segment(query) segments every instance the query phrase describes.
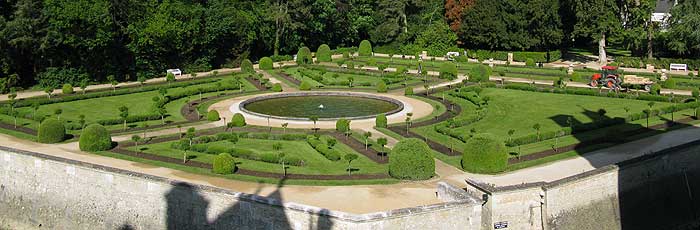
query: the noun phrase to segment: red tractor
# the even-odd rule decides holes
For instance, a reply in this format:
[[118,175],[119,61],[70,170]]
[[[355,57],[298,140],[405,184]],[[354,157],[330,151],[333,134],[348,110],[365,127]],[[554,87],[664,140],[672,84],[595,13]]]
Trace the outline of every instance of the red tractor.
[[615,89],[613,90],[619,89],[622,83],[622,79],[620,75],[617,71],[618,68],[614,66],[602,66],[602,73],[597,73],[592,76],[590,84],[592,87],[596,87],[600,84],[604,85],[610,89]]

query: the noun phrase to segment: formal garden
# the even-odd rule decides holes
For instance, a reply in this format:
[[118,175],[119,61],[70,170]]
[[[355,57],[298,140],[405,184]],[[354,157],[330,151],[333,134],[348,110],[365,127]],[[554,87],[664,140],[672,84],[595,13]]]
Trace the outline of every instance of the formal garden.
[[[61,93],[54,95],[47,89],[45,95],[19,99],[12,92],[0,111],[0,130],[5,134],[42,143],[64,143],[78,141],[80,149],[102,155],[202,174],[241,180],[273,183],[280,178],[286,178],[296,184],[323,185],[378,184],[394,183],[404,180],[423,180],[435,177],[435,158],[465,172],[495,174],[525,168],[585,154],[589,152],[695,124],[699,81],[692,75],[668,74],[669,80],[655,84],[652,91],[567,86],[573,82],[587,83],[597,70],[578,68],[571,74],[568,69],[537,66],[535,62],[548,62],[543,53],[531,52],[516,53],[514,63],[489,61],[483,57],[500,58],[501,54],[466,51],[468,55],[451,59],[414,55],[374,54],[370,43],[364,40],[358,48],[331,49],[323,44],[314,52],[305,47],[298,50],[296,60],[261,58],[257,67],[249,60],[242,60],[240,71],[222,74],[216,71],[177,79],[170,73],[161,81],[120,86],[115,81],[107,88],[75,90],[71,85],[63,85]],[[385,110],[365,110],[363,101],[380,100],[391,101],[400,96],[427,103],[431,109],[424,116],[412,117],[415,111],[401,112],[409,106],[400,101],[389,103]],[[352,100],[319,94],[330,116],[295,110],[323,111],[324,105],[311,97],[292,98],[285,90],[305,92],[362,92],[376,96],[372,99],[346,94]],[[247,109],[228,117],[223,115],[231,111],[211,108],[216,103],[253,98],[253,103],[239,105]],[[374,133],[355,128],[356,121],[346,119],[347,113],[362,112],[363,119],[370,119]],[[307,124],[290,129],[289,123],[270,125],[271,116],[289,116],[289,121]],[[692,89],[692,96],[660,94],[660,89]],[[550,80],[552,84],[508,82],[502,79]],[[321,120],[335,123],[335,129],[315,127]],[[635,73],[659,81],[660,73]],[[267,119],[267,124],[245,121],[251,118]],[[329,108],[334,104],[352,103],[344,108]],[[280,101],[272,102],[269,95],[282,95]],[[257,106],[271,113],[258,114]]]

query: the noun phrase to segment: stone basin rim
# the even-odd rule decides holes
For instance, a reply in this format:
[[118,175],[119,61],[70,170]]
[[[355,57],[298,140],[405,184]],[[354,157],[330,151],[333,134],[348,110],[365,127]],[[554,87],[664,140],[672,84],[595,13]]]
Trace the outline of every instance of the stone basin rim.
[[[386,113],[383,113],[387,116],[400,112],[404,110],[404,103],[398,100],[389,97],[371,94],[346,92],[294,92],[292,93],[283,93],[259,96],[241,101],[238,107],[240,111],[252,115],[265,118],[284,120],[307,121],[311,120],[307,118],[279,116],[271,115],[249,111],[245,107],[245,105],[255,102],[260,101],[279,98],[310,96],[332,96],[355,97],[372,99],[385,101],[397,105],[397,108]],[[378,114],[373,115],[349,117],[319,118],[318,121],[333,121],[341,119],[354,120],[374,119]]]

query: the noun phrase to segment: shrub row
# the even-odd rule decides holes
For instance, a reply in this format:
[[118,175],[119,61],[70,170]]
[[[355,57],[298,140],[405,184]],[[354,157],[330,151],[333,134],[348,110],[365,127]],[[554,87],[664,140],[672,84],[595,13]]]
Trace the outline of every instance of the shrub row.
[[687,64],[689,69],[700,69],[700,59],[685,59],[663,58],[657,58],[651,59],[636,57],[617,57],[616,61],[620,66],[625,67],[641,68],[645,68],[646,64],[650,64],[659,69],[669,69],[671,63],[678,64]]
[[120,118],[106,119],[96,121],[96,124],[97,123],[104,126],[121,124],[126,120],[127,123],[141,122],[144,121],[156,120],[161,119],[161,118],[160,114],[143,114],[139,115],[131,115],[124,119]]
[[573,88],[542,88],[528,84],[516,83],[509,83],[504,86],[505,89],[521,90],[526,91],[549,93],[566,94],[593,96],[620,98],[642,100],[647,101],[670,102],[672,101],[677,103],[682,102],[688,98],[687,96],[681,96],[677,95],[672,98],[667,96],[657,95],[652,95],[648,93],[639,93],[639,96],[635,93],[617,93],[613,92],[603,93],[599,93],[597,89]]
[[341,159],[341,154],[337,151],[331,148],[326,144],[324,142],[321,138],[314,136],[311,135],[307,137],[307,141],[313,148],[324,156],[329,160],[333,161],[337,161]]
[[501,60],[506,61],[508,58],[508,53],[513,53],[513,61],[524,62],[531,58],[534,62],[538,62],[545,63],[555,61],[561,59],[561,51],[539,52],[512,51],[499,51],[477,50],[466,50],[468,57],[475,59],[482,60],[487,60],[492,58],[496,60]]
[[95,92],[84,94],[79,94],[59,97],[45,98],[36,98],[21,100],[17,102],[16,107],[23,107],[30,106],[35,103],[41,105],[75,101],[96,98],[102,97],[123,95],[156,90],[191,86],[192,85],[204,84],[218,81],[220,79],[203,79],[197,80],[159,85],[149,85],[141,87],[135,87],[110,91]]

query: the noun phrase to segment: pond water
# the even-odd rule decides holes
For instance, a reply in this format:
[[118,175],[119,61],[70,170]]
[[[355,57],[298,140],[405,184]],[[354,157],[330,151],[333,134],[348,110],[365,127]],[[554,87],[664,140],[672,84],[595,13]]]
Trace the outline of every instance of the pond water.
[[265,99],[244,104],[244,108],[249,111],[261,114],[283,117],[306,118],[313,116],[320,118],[340,118],[370,116],[391,112],[399,108],[399,105],[385,100],[364,97],[325,95],[315,95],[311,96],[294,96]]

